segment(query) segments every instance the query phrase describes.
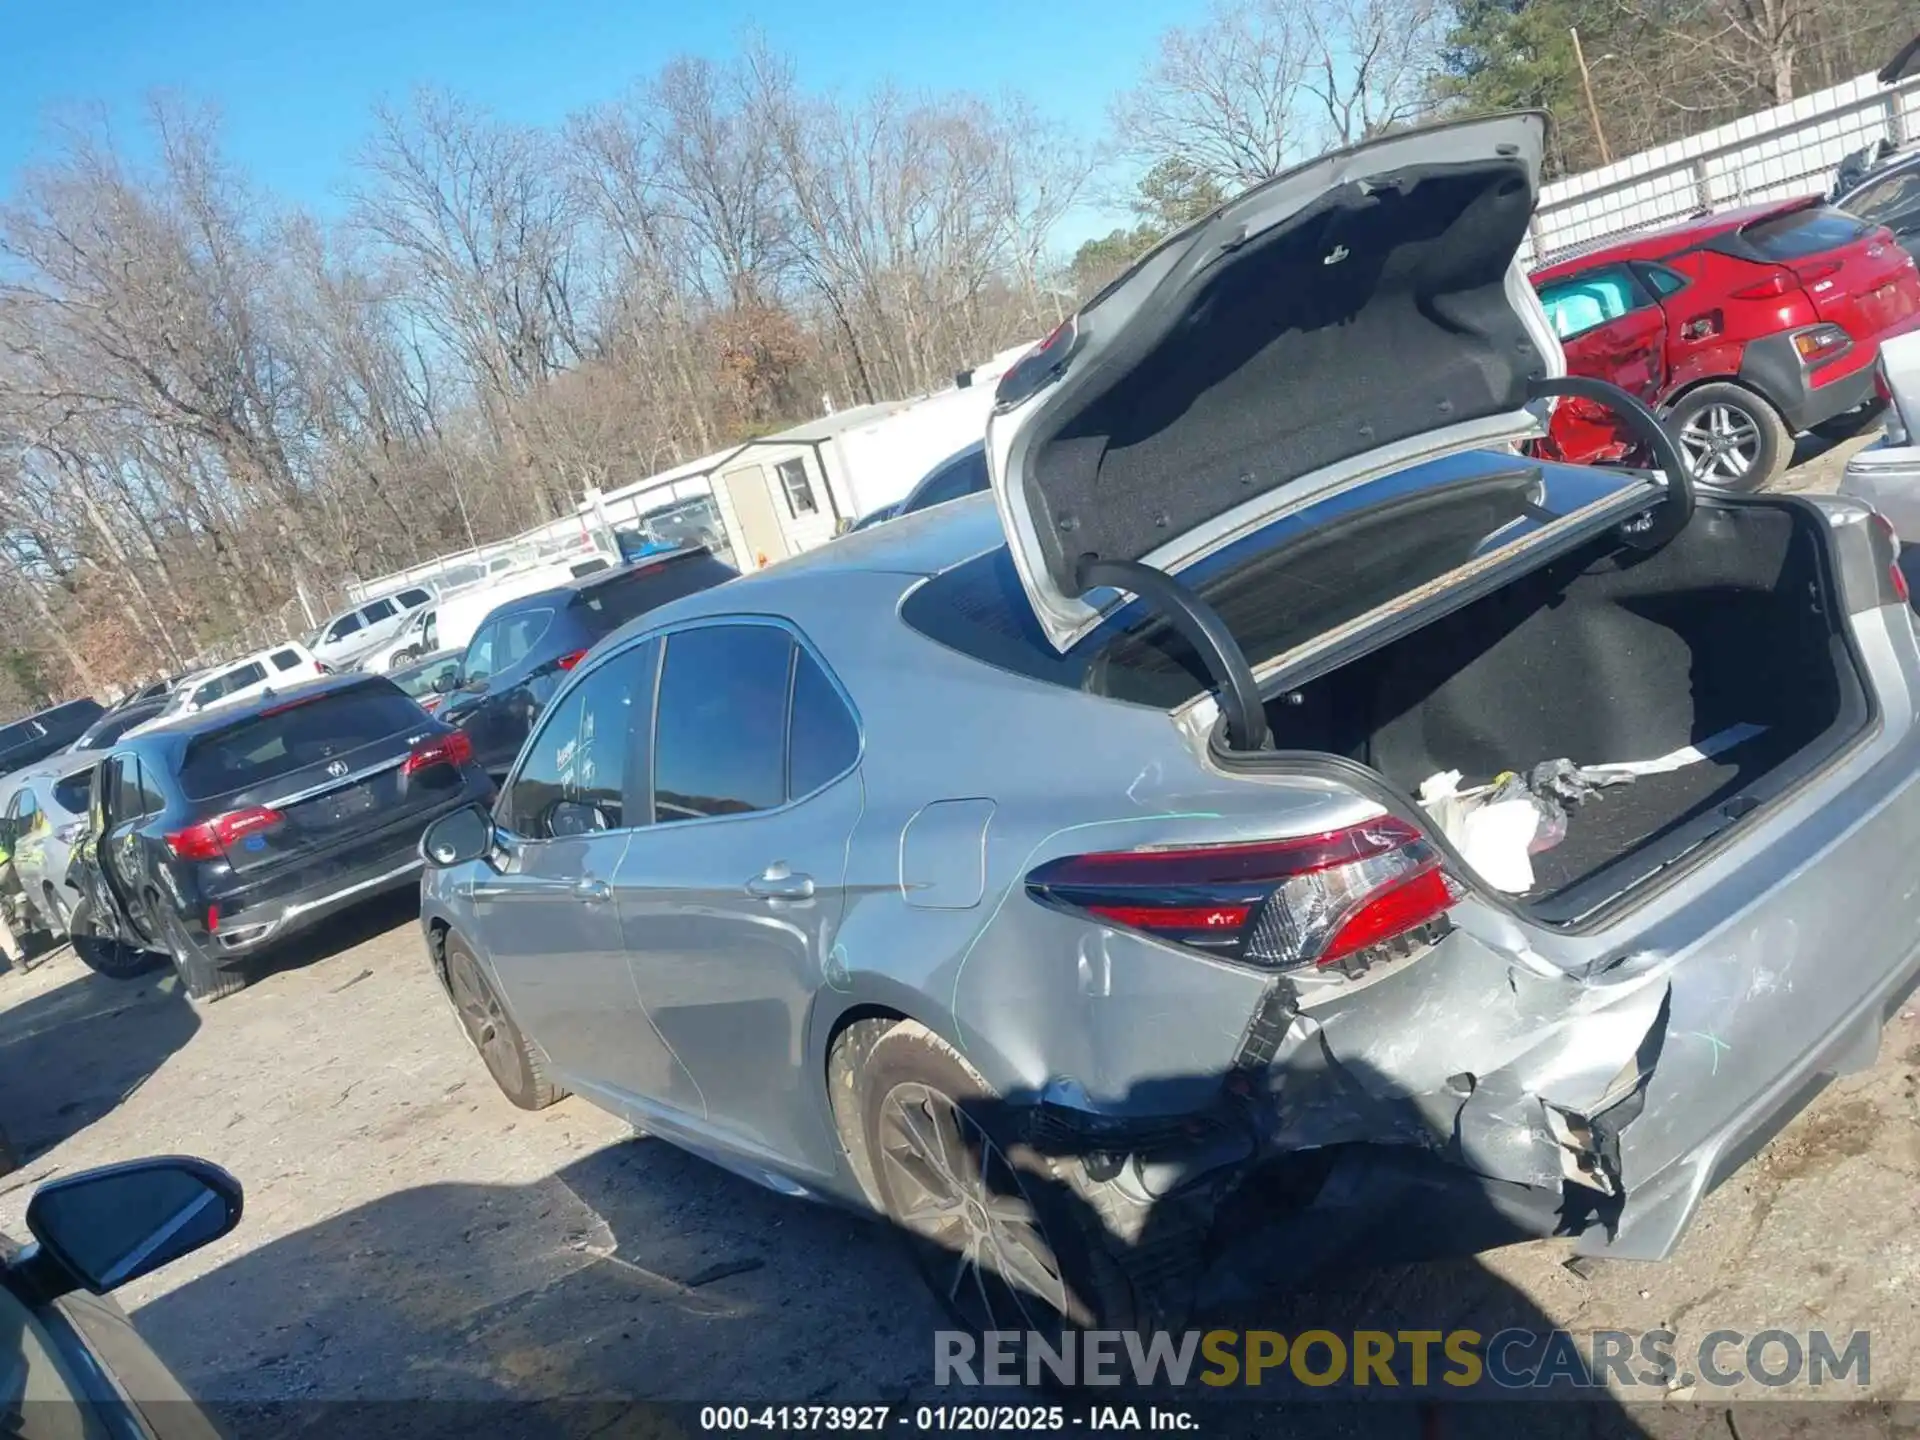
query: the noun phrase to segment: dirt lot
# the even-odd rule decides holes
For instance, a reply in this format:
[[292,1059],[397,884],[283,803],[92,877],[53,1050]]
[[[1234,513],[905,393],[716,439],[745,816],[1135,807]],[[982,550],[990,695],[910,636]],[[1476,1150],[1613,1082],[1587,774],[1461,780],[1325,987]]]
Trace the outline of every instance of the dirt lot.
[[[895,1400],[930,1397],[934,1310],[888,1237],[871,1224],[765,1194],[573,1100],[536,1116],[513,1111],[496,1093],[435,988],[405,903],[354,915],[298,949],[242,994],[196,1015],[165,975],[122,985],[89,975],[66,951],[0,977],[0,1095],[25,1167],[0,1184],[0,1229],[15,1231],[31,1184],[96,1163],[165,1151],[195,1152],[232,1168],[249,1187],[246,1221],[227,1241],[133,1287],[124,1297],[140,1329],[195,1394],[223,1402],[409,1397]],[[1912,1219],[1920,1182],[1920,1025],[1910,1008],[1890,1027],[1876,1068],[1840,1083],[1710,1201],[1675,1259],[1663,1265],[1602,1264],[1576,1276],[1557,1242],[1518,1247],[1478,1261],[1380,1273],[1277,1301],[1258,1321],[1280,1329],[1524,1324],[1575,1328],[1872,1331],[1871,1395],[1920,1400],[1920,1243]],[[1647,1433],[1726,1436],[1725,1410],[1679,1394],[1642,1420]],[[1838,1411],[1744,1411],[1736,1435],[1833,1433]],[[1792,474],[1794,489],[1830,486],[1839,456],[1821,456]]]

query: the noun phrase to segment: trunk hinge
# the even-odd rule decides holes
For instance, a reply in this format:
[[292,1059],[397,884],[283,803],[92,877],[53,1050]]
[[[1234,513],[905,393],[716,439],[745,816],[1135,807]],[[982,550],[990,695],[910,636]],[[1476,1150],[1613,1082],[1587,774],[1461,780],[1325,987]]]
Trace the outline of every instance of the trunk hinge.
[[1218,685],[1230,750],[1246,752],[1264,749],[1268,734],[1258,687],[1250,665],[1227,625],[1215,610],[1172,576],[1136,561],[1092,558],[1081,561],[1076,577],[1082,592],[1107,586],[1123,590],[1150,604],[1191,643]]
[[1696,504],[1692,472],[1653,411],[1637,398],[1610,382],[1584,376],[1536,379],[1529,385],[1529,399],[1563,396],[1587,400],[1613,410],[1650,450],[1655,466],[1666,475],[1668,499],[1644,528],[1627,530],[1625,539],[1637,549],[1653,550],[1662,547],[1680,533],[1691,520]]

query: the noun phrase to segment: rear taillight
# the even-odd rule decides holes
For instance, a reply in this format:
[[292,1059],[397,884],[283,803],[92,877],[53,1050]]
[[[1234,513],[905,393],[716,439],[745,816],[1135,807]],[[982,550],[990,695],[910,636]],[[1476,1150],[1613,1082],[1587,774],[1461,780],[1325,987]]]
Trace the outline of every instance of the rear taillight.
[[1793,345],[1803,361],[1813,361],[1829,357],[1846,349],[1850,344],[1850,336],[1839,326],[1828,324],[1813,327],[1796,333],[1793,337]]
[[1735,298],[1749,300],[1763,300],[1782,297],[1797,286],[1786,271],[1775,270],[1760,280],[1731,292]]
[[470,737],[465,731],[453,731],[447,734],[428,738],[415,745],[402,767],[402,775],[410,775],[434,765],[458,766],[472,761],[473,749]]
[[1870,517],[1870,526],[1876,563],[1876,573],[1878,585],[1878,603],[1882,605],[1910,603],[1910,587],[1899,562],[1900,544],[1896,529],[1887,517],[1876,511]]
[[228,812],[165,835],[164,842],[175,859],[202,861],[218,859],[235,843],[247,836],[279,826],[285,818],[281,813],[268,807],[258,806]]
[[430,714],[437,710],[445,698],[437,693],[430,693],[420,698],[418,702],[423,710]]
[[314,666],[319,675],[325,676],[335,673],[332,667],[324,662],[315,660]]
[[556,667],[562,671],[569,671],[579,664],[588,654],[588,650],[582,649],[567,654],[560,657],[554,662]]
[[1437,854],[1412,825],[1388,816],[1336,831],[1272,841],[1104,852],[1066,857],[1043,865],[1027,875],[1027,891],[1042,902],[1223,956],[1268,968],[1333,967],[1358,973],[1371,963],[1378,948],[1396,941],[1396,950],[1443,935],[1446,910],[1464,893],[1441,868]]

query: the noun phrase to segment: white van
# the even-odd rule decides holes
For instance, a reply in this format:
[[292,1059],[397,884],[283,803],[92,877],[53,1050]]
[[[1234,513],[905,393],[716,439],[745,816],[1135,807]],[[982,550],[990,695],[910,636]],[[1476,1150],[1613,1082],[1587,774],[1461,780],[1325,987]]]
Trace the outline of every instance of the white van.
[[186,677],[172,693],[165,707],[157,715],[124,733],[131,735],[143,733],[183,715],[250,698],[266,691],[294,686],[330,673],[330,667],[321,662],[300,642],[290,641]]
[[357,658],[390,639],[406,622],[410,615],[433,602],[436,597],[432,587],[423,584],[413,586],[363,603],[329,618],[308,641],[315,657],[337,669],[350,667]]

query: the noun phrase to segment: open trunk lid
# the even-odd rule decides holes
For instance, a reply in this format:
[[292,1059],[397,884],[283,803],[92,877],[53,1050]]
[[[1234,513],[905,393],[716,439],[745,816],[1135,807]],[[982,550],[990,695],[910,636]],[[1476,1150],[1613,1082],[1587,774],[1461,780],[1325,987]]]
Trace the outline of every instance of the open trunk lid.
[[192,738],[181,763],[181,782],[186,794],[202,806],[210,832],[193,843],[221,851],[236,874],[247,874],[309,859],[347,842],[357,843],[440,803],[461,783],[456,756],[428,754],[435,738],[446,737],[465,751],[465,736],[453,737],[390,682],[380,679],[275,705]]
[[1049,642],[1065,652],[1124,597],[1087,582],[1089,561],[1138,562],[1173,575],[1291,509],[1423,459],[1538,434],[1529,387],[1565,374],[1565,356],[1518,261],[1537,194],[1546,119],[1527,112],[1399,134],[1324,157],[1265,183],[1166,240],[1005,375],[987,431],[992,484],[1018,574]]

